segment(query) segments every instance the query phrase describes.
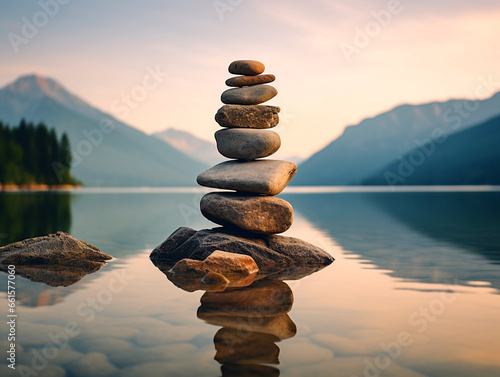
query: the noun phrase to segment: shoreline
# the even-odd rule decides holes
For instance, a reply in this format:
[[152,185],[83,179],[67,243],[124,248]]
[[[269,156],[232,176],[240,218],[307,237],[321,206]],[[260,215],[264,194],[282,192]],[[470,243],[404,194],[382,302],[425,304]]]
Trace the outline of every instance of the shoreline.
[[0,192],[22,192],[26,191],[26,192],[49,191],[66,191],[71,190],[78,189],[82,187],[82,185],[73,185],[67,184],[59,185],[37,184],[34,183],[18,185],[16,184],[0,184]]

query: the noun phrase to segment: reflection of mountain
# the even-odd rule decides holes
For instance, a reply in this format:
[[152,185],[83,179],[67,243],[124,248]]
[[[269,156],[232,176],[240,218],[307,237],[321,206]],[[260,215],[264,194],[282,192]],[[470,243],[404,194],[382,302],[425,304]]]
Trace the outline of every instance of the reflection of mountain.
[[71,221],[71,196],[67,193],[46,193],[42,194],[32,193],[4,193],[0,192],[0,246],[24,239],[54,233],[59,230],[70,233]]
[[336,194],[295,195],[289,199],[298,213],[305,215],[315,226],[329,233],[336,242],[346,250],[362,256],[381,269],[393,271],[389,274],[397,277],[430,283],[442,283],[446,280],[453,283],[457,278],[460,284],[465,284],[469,281],[486,281],[500,291],[500,231],[500,193],[374,193],[368,194],[346,193]]
[[296,336],[296,326],[287,313],[291,310],[293,302],[293,293],[285,282],[260,280],[250,286],[239,289],[230,289],[223,292],[207,292],[202,296],[197,315],[201,319],[216,326],[222,326],[217,332],[214,338],[214,343],[216,351],[215,360],[222,364],[221,369],[223,376],[279,376],[279,370],[266,364],[279,364],[279,348],[275,343]]

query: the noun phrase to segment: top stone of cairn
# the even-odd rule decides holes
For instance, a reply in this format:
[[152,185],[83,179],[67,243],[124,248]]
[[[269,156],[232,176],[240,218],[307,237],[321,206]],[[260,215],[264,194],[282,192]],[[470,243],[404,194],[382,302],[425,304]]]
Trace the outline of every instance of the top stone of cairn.
[[253,60],[236,60],[230,64],[228,69],[230,73],[235,74],[252,76],[260,74],[264,72],[265,68],[264,64],[260,62]]

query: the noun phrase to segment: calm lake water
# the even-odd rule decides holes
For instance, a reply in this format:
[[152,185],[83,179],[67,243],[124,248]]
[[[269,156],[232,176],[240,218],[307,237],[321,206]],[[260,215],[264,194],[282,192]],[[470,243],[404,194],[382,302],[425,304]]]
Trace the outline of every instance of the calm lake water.
[[[17,276],[16,371],[7,368],[7,274],[1,273],[0,305],[3,324],[0,328],[0,376],[346,376],[500,376],[500,192],[336,192],[290,193],[282,195],[295,209],[295,223],[285,235],[297,237],[324,248],[337,259],[332,265],[298,281],[261,282],[239,291],[222,293],[187,292],[175,286],[148,258],[150,251],[181,225],[199,229],[213,226],[199,214],[200,191],[187,190],[183,193],[170,190],[89,190],[71,193],[0,193],[0,244],[62,230],[96,246],[116,258],[97,271],[66,287],[51,287],[56,278],[40,283]],[[255,306],[239,307],[237,301],[242,297],[255,297]],[[262,292],[277,292],[263,300]]]

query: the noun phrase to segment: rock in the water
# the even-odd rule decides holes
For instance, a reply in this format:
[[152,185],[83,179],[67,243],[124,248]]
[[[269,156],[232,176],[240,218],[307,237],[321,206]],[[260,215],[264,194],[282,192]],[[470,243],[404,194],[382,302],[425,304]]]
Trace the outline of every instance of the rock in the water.
[[64,232],[59,231],[58,233],[28,239],[0,247],[0,264],[25,265],[69,265],[73,267],[78,267],[87,268],[90,262],[103,262],[112,258],[111,256],[103,253],[96,247],[85,242],[74,238],[70,235]]
[[221,225],[230,226],[235,226],[250,232],[268,234],[281,233],[289,229],[293,221],[293,208],[287,201],[273,196],[251,195],[229,192],[215,192],[206,194],[201,200],[200,205],[202,214],[209,220]]
[[264,64],[258,61],[252,60],[236,60],[231,63],[228,68],[228,71],[233,74],[245,75],[249,75],[251,76],[260,74],[264,72],[265,68]]
[[204,275],[209,272],[213,272],[225,275],[232,275],[236,274],[245,276],[254,274],[258,271],[258,267],[253,259],[247,255],[225,252],[220,250],[216,250],[202,261],[186,258],[179,261],[175,264],[171,271],[175,274],[182,274],[191,273]]
[[269,85],[257,85],[253,86],[238,88],[229,89],[223,92],[221,96],[221,101],[226,104],[253,105],[257,105],[261,103],[265,102],[271,99],[277,95],[278,91],[273,86]]
[[332,263],[334,259],[331,255],[318,247],[296,238],[276,235],[259,236],[248,234],[244,236],[223,228],[201,230],[197,232],[190,228],[182,227],[177,230],[164,242],[152,251],[150,258],[155,264],[168,263],[174,263],[182,259],[187,258],[203,261],[216,250],[224,250],[239,254],[249,255],[254,259],[259,269],[259,276],[276,275],[280,273],[288,279],[297,279],[308,275]]
[[279,121],[279,114],[280,108],[276,106],[260,105],[252,105],[248,106],[244,105],[224,105],[216,112],[215,119],[218,124],[223,127],[234,128],[255,128],[259,129],[275,127]]
[[216,132],[215,137],[218,151],[224,156],[231,159],[253,159],[266,157],[275,153],[281,147],[281,140],[279,135],[275,132],[267,130],[251,129],[245,129],[233,128],[231,129],[223,129]]
[[297,167],[295,163],[286,161],[274,160],[256,160],[254,161],[228,161],[220,163],[200,174],[197,178],[197,182],[202,186],[224,189],[264,194],[269,195],[277,195],[283,190],[295,174]]
[[263,75],[249,76],[242,76],[234,77],[227,79],[225,83],[227,86],[236,87],[249,86],[268,83],[275,81],[275,76],[272,74],[261,74]]

